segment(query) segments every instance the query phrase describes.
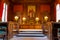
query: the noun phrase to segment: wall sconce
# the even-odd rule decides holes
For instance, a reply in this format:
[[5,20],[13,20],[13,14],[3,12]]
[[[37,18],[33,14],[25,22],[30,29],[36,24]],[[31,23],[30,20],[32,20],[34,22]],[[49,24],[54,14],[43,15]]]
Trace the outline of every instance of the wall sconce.
[[26,21],[26,17],[23,17],[22,19],[23,21],[23,25]]
[[39,18],[37,16],[35,19],[36,23],[40,22],[39,21]]
[[19,17],[17,16],[14,17],[15,21],[18,21]]
[[45,16],[44,19],[46,22],[48,20],[48,16]]

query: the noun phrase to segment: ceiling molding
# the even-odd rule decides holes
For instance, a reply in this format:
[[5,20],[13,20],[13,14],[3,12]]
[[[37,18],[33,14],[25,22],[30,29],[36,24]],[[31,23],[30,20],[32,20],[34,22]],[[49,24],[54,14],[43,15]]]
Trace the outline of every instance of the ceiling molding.
[[46,3],[50,4],[55,1],[53,0],[9,0],[10,3],[15,4],[20,4],[24,3],[22,4],[27,3],[36,3],[45,4],[43,3],[48,4]]

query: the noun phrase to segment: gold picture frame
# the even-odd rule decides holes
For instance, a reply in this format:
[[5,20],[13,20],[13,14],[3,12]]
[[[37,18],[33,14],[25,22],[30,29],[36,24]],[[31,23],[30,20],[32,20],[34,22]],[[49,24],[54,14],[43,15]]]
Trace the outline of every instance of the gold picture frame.
[[34,5],[29,5],[28,8],[28,16],[30,17],[34,17],[36,12],[36,6]]

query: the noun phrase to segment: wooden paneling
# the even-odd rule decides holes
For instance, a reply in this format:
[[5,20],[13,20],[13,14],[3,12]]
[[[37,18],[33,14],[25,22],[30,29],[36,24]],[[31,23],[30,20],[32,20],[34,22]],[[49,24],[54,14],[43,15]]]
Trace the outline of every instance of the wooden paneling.
[[37,3],[51,3],[53,1],[51,0],[9,0],[10,2],[15,4],[26,3],[32,2]]
[[60,5],[60,0],[55,0],[55,3],[59,3]]
[[42,29],[42,25],[40,24],[35,25],[23,24],[24,25],[20,25],[19,29]]
[[17,12],[23,12],[23,5],[14,5],[14,9],[13,7],[14,10],[12,11]]
[[[19,14],[21,19],[22,19],[23,16],[27,17],[27,6],[30,5],[35,5],[36,7],[36,17],[39,17],[41,22],[43,20],[43,16],[46,15],[49,17],[49,21],[50,19],[54,20],[55,17],[50,17],[54,15],[54,11],[53,13],[54,8],[51,8],[55,6],[54,5],[51,7],[52,2],[53,4],[52,0],[19,0],[21,1],[17,0],[11,0],[9,1],[13,3],[10,3],[14,5],[12,7],[14,8],[11,9],[13,13],[15,14],[13,14],[14,16],[13,17],[18,14]],[[47,11],[47,13],[43,13],[46,12]],[[18,12],[20,13],[15,13]],[[55,0],[53,0],[53,1],[54,1]],[[13,9],[14,10],[12,10],[12,9]],[[12,15],[12,14],[11,13],[11,15]],[[9,20],[10,20],[10,19],[9,18]],[[20,20],[20,22],[21,22],[21,21]]]
[[42,4],[36,7],[38,7],[37,11],[38,9],[37,15],[38,13],[38,17],[39,17],[41,21],[43,20],[44,16],[48,16],[50,21],[50,8],[51,10],[50,5],[44,4]]
[[45,11],[50,12],[50,5],[46,5],[48,4],[44,5],[40,5],[40,12],[44,12]]
[[0,4],[2,1],[3,0],[0,0]]
[[13,4],[10,4],[9,2],[8,9],[8,19],[7,17],[8,21],[13,21],[14,19],[14,15],[15,15],[13,11]]
[[45,16],[50,16],[50,5],[41,5],[40,8],[40,14],[41,12],[43,19],[44,17]]

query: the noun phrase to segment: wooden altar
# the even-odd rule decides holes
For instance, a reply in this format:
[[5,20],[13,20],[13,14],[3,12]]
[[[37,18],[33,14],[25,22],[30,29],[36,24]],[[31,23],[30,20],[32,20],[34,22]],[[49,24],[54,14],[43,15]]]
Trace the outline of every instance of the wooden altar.
[[13,30],[14,31],[16,31],[18,28],[18,30],[23,29],[42,29],[42,24],[21,24],[18,26],[15,24],[14,23]]
[[19,27],[19,29],[42,29],[42,25],[40,24],[31,24],[33,25],[29,24],[20,24]]

